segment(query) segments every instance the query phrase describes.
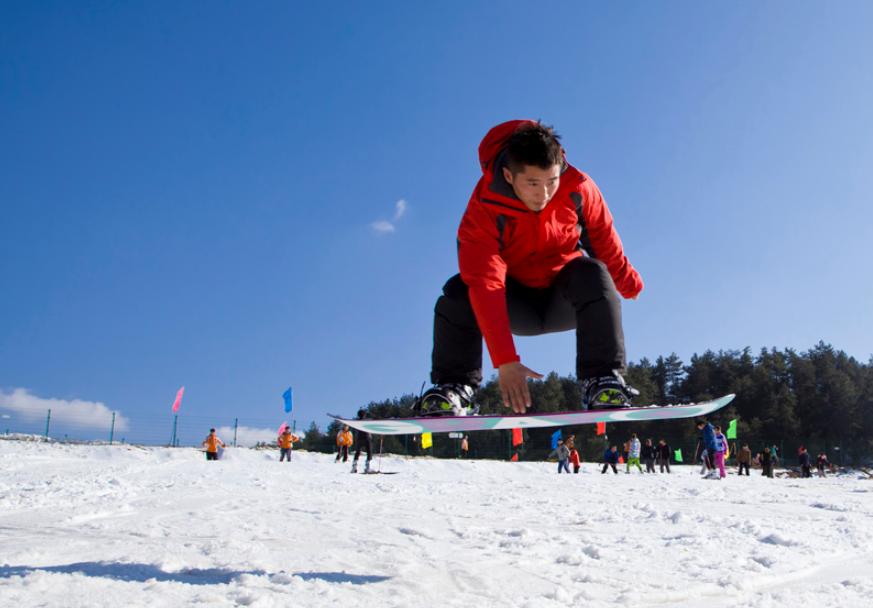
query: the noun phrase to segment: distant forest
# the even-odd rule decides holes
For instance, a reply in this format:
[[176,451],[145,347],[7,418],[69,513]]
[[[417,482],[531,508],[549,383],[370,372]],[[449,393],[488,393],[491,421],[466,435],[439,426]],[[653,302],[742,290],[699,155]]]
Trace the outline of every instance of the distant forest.
[[[642,393],[634,401],[639,404],[689,403],[735,393],[734,403],[712,415],[725,429],[729,420],[738,419],[737,443],[748,443],[756,453],[765,445],[778,445],[788,462],[800,444],[806,445],[814,455],[823,450],[837,464],[871,460],[873,446],[873,358],[864,364],[822,342],[807,351],[764,349],[754,356],[749,348],[741,351],[707,351],[685,363],[675,353],[652,362],[647,359],[628,365],[626,380]],[[690,462],[697,442],[697,430],[688,419],[657,422],[607,424],[607,438],[596,437],[593,426],[563,428],[564,437],[574,433],[586,459],[597,460],[607,444],[624,442],[632,431],[642,438],[667,439],[673,448],[682,448]],[[529,382],[533,401],[538,412],[580,409],[581,397],[576,379],[551,373],[543,380]],[[417,448],[417,437],[385,436],[380,440],[383,452],[433,455],[443,457],[456,457],[458,442],[434,437],[434,448],[425,452]],[[508,431],[482,431],[471,435],[471,456],[508,459],[512,453]],[[363,405],[373,417],[409,417],[416,396],[412,394]],[[525,429],[525,445],[519,455],[522,460],[543,459],[550,450],[550,438],[554,429]],[[308,430],[303,447],[321,451],[332,451],[338,424],[332,423],[324,434],[314,423]],[[483,413],[503,412],[495,375],[478,390],[477,399]],[[376,452],[380,449],[379,441],[374,441]]]

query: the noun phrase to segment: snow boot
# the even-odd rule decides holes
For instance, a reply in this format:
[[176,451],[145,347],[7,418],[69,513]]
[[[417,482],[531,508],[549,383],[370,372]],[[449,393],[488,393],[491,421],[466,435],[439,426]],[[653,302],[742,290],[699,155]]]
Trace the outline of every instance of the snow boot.
[[461,384],[440,384],[432,387],[422,394],[413,407],[416,416],[459,416],[474,415],[478,413],[478,407],[473,404],[472,400],[475,390],[472,386]]
[[611,375],[588,378],[584,379],[581,384],[583,409],[596,409],[622,408],[631,407],[631,398],[639,394],[639,391],[627,384],[619,372],[614,370]]

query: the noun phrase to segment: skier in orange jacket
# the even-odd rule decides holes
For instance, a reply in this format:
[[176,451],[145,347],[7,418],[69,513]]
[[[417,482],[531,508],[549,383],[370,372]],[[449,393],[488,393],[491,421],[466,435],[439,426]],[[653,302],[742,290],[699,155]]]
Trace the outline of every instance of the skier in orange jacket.
[[342,429],[337,433],[336,440],[338,451],[335,462],[339,462],[341,458],[343,462],[347,462],[350,447],[353,445],[353,436],[348,425],[343,425]]
[[291,452],[293,447],[293,443],[299,441],[299,437],[291,433],[290,428],[286,426],[282,434],[279,435],[278,441],[280,449],[280,462],[286,459],[289,463],[291,459]]
[[209,434],[202,443],[202,446],[206,447],[206,460],[218,460],[219,445],[222,449],[227,446],[221,439],[217,437],[215,429],[211,428]]

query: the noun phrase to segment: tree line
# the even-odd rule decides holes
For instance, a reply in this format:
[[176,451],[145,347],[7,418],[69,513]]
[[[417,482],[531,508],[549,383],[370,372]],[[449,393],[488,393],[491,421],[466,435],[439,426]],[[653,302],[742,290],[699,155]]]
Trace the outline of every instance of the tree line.
[[[804,443],[813,452],[824,450],[841,461],[862,460],[873,454],[873,357],[865,364],[821,341],[808,351],[763,349],[754,356],[751,349],[703,352],[685,363],[675,354],[629,364],[624,378],[641,393],[633,402],[640,404],[692,403],[735,392],[737,398],[727,407],[712,415],[726,429],[729,420],[737,419],[738,444],[748,443],[755,451],[764,444],[777,444],[788,454]],[[607,424],[607,438],[596,437],[593,425],[562,428],[565,437],[574,433],[586,459],[598,459],[605,445],[622,442],[631,431],[641,437],[666,438],[674,448],[684,446],[689,460],[697,439],[697,430],[690,420]],[[539,413],[581,409],[581,395],[576,377],[551,373],[542,380],[530,381],[531,400]],[[479,431],[470,439],[473,456],[507,459],[513,452],[508,431]],[[409,394],[362,405],[373,418],[411,417],[416,395]],[[552,429],[525,429],[525,443],[518,456],[523,459],[543,458],[550,450]],[[333,451],[338,423],[332,422],[324,434],[314,422],[308,430],[302,447],[318,451]],[[415,436],[385,436],[374,441],[376,450],[393,453],[422,454]],[[476,399],[483,414],[504,412],[495,376],[482,385]],[[431,455],[449,457],[457,455],[457,442],[435,439]]]

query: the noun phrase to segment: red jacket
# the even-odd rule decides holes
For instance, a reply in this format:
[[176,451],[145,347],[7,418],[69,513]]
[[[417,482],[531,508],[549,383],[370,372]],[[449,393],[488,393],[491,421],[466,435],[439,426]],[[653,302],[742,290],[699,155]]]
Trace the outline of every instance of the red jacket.
[[575,448],[570,450],[569,462],[576,466],[580,466],[580,459],[578,451]]
[[478,147],[483,174],[472,194],[458,231],[458,252],[460,273],[469,290],[470,300],[495,368],[505,363],[519,360],[511,333],[505,295],[505,282],[507,275],[529,287],[544,288],[550,285],[559,271],[572,259],[586,254],[604,262],[620,294],[626,298],[635,297],[643,288],[642,280],[625,256],[609,210],[598,187],[588,176],[565,162],[557,192],[541,212],[530,211],[516,196],[503,176],[503,151],[508,139],[519,127],[533,121],[517,120],[503,123],[491,129]]

